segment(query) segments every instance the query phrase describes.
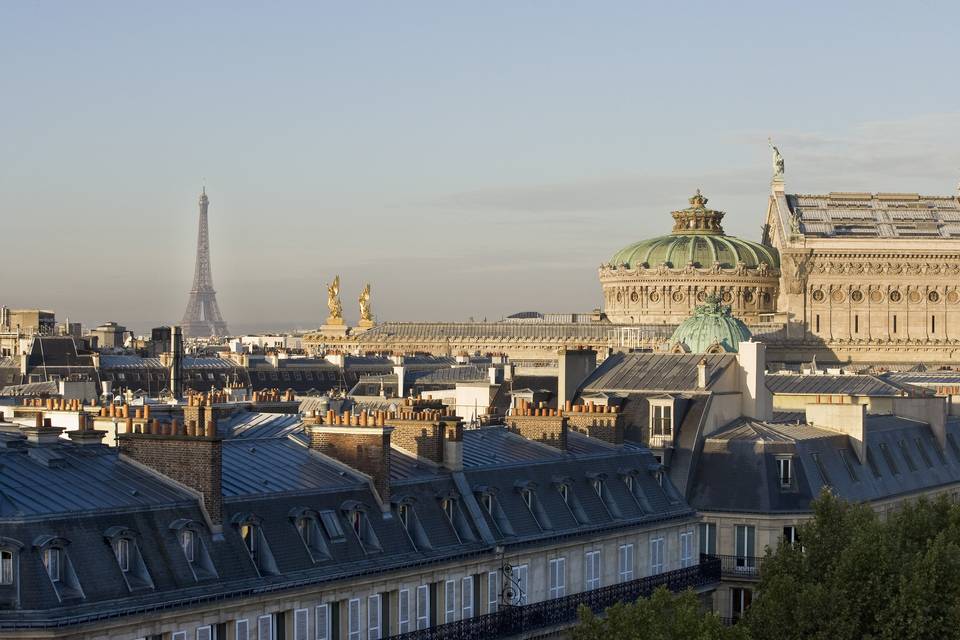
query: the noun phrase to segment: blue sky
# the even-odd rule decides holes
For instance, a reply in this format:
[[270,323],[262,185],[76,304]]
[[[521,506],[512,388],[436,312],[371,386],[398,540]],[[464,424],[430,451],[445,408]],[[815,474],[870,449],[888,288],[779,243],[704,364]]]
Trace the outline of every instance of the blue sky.
[[757,240],[769,186],[770,160],[765,138],[773,135],[786,159],[788,191],[872,190],[954,193],[960,176],[960,84],[956,83],[958,3],[790,3],[490,2],[221,3],[13,2],[0,4],[0,235],[0,304],[49,307],[90,324],[113,319],[140,329],[180,319],[192,276],[197,192],[205,180],[211,201],[212,261],[220,306],[233,328],[317,326],[325,314],[324,283],[341,273],[347,315],[356,317],[356,296],[365,281],[372,281],[374,312],[392,320],[495,318],[518,310],[581,311],[600,305],[596,267],[627,242],[670,231],[670,214],[699,186],[727,216],[727,231]]

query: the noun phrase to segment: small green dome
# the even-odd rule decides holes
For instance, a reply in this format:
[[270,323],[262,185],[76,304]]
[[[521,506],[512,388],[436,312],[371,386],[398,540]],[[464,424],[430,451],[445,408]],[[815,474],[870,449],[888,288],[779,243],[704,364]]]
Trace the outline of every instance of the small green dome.
[[706,208],[707,199],[698,192],[689,200],[691,207],[671,213],[675,220],[673,232],[669,235],[661,236],[636,242],[618,251],[609,263],[616,266],[625,265],[629,267],[655,267],[662,265],[672,268],[679,268],[691,264],[698,267],[711,267],[717,263],[723,268],[733,268],[742,262],[747,268],[754,269],[764,264],[771,269],[779,269],[779,256],[775,249],[758,243],[725,235],[720,222],[725,213]]
[[730,306],[721,304],[720,299],[715,296],[707,297],[705,304],[696,307],[694,315],[682,322],[675,330],[670,339],[670,345],[682,345],[689,353],[704,353],[716,344],[726,352],[738,352],[740,342],[750,341],[752,335],[747,326],[740,320],[732,315]]

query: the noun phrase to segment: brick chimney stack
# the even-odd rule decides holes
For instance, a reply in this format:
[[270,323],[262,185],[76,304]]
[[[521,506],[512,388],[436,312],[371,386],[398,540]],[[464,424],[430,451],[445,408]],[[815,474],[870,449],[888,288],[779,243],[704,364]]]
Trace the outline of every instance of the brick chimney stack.
[[182,423],[175,419],[168,423],[161,423],[155,418],[149,422],[134,425],[133,418],[127,418],[123,432],[117,435],[118,446],[121,456],[147,467],[199,493],[202,500],[202,505],[214,528],[221,528],[223,520],[223,499],[221,485],[222,463],[222,439],[217,436],[215,421],[210,420],[200,427],[194,421]]
[[382,503],[387,504],[390,498],[390,448],[392,427],[380,425],[363,426],[347,424],[314,424],[305,426],[310,439],[310,448],[337,460],[370,477]]

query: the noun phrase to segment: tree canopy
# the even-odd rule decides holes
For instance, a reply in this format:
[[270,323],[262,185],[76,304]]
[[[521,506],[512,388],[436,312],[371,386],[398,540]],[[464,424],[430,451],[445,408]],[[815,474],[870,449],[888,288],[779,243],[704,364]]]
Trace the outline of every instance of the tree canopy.
[[704,612],[699,598],[692,592],[676,595],[660,589],[651,598],[614,606],[598,617],[582,608],[581,623],[574,633],[575,640],[671,640],[675,638],[777,640],[844,640],[848,639],[907,640],[960,638],[960,507],[945,497],[907,502],[885,517],[879,517],[868,505],[846,503],[826,491],[813,502],[813,519],[800,528],[798,545],[783,544],[766,554],[756,595],[741,624],[725,628],[714,614]]

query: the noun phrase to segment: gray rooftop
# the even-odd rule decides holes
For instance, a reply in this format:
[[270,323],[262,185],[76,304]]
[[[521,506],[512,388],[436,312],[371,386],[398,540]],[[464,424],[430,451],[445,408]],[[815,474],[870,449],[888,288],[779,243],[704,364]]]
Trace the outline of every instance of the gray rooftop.
[[953,239],[960,238],[960,199],[946,196],[927,196],[905,193],[868,193],[834,192],[820,195],[787,195],[787,202],[792,213],[800,219],[802,232],[806,235],[823,237],[838,236],[851,237]]
[[711,381],[717,378],[735,358],[735,354],[714,354],[616,353],[606,359],[596,371],[588,377],[582,388],[584,392],[603,391],[607,392],[656,391],[689,391],[697,389],[697,365],[702,359],[706,359],[708,375],[708,388]]
[[766,376],[766,385],[773,394],[797,394],[801,395],[832,394],[868,396],[930,395],[926,390],[908,385],[896,379],[871,375],[810,375],[775,374]]

